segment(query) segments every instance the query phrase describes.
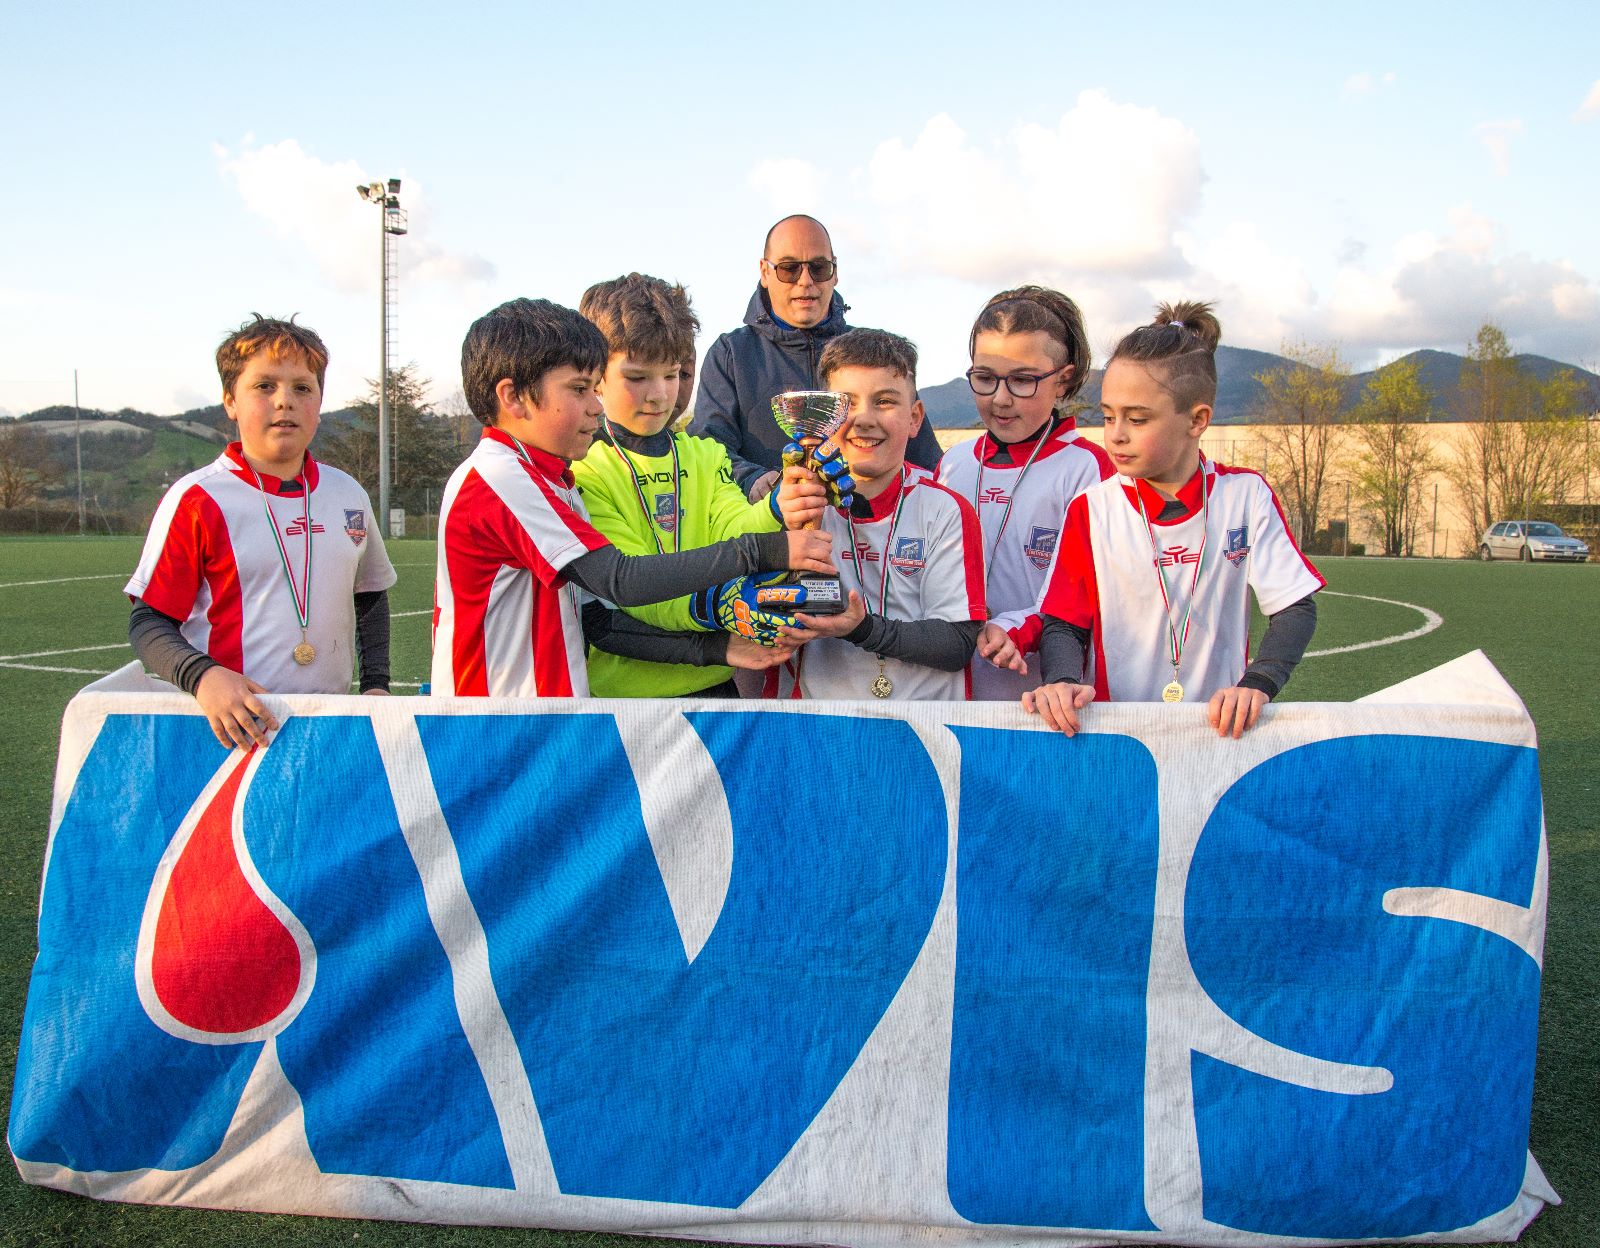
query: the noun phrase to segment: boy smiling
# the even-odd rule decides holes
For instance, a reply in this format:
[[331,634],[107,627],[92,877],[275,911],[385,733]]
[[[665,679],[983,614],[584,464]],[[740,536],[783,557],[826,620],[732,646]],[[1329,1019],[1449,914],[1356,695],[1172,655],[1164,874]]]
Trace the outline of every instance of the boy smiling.
[[842,439],[842,454],[855,483],[856,504],[848,510],[827,505],[825,488],[804,468],[786,468],[779,490],[779,507],[788,528],[819,520],[841,551],[841,576],[849,592],[847,610],[836,616],[798,615],[780,634],[803,649],[786,667],[787,678],[769,672],[768,696],[825,698],[964,699],[970,697],[969,659],[986,615],[981,546],[976,514],[968,502],[904,462],[907,444],[922,426],[924,411],[915,389],[916,349],[907,339],[881,330],[854,329],[828,343],[817,368],[823,385],[851,397],[850,420]]

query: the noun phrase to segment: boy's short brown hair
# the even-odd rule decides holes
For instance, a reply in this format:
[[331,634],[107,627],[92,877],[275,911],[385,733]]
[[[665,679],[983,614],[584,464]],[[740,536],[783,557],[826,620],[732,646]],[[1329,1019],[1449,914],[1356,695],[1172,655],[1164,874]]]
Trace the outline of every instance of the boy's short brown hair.
[[611,355],[620,354],[642,364],[676,364],[692,355],[699,324],[684,286],[636,272],[594,284],[584,293],[578,310],[598,327],[606,339]]
[[833,371],[845,367],[887,368],[911,382],[913,396],[916,390],[917,349],[911,341],[899,335],[881,329],[855,328],[828,341],[821,354],[817,369],[818,378],[825,387]]
[[544,376],[567,364],[584,372],[601,372],[607,361],[606,341],[594,324],[573,310],[543,299],[518,298],[497,306],[472,324],[462,344],[462,388],[471,412],[487,427],[495,425],[499,415],[496,387],[502,379],[511,379],[518,394],[531,392],[536,402],[542,401]]
[[275,360],[294,354],[301,355],[316,376],[319,390],[323,389],[329,354],[327,348],[317,333],[309,328],[296,324],[293,317],[288,320],[264,318],[258,313],[223,340],[216,350],[216,363],[225,396],[232,397],[238,379],[250,359],[263,350]]

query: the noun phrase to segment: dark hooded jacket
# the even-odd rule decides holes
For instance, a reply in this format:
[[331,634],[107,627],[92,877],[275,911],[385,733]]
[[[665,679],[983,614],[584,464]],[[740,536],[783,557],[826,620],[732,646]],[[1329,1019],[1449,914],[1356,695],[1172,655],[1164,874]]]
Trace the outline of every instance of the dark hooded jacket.
[[[832,294],[827,317],[815,327],[802,330],[781,325],[772,315],[764,289],[758,286],[748,305],[743,326],[718,338],[708,350],[700,370],[690,431],[722,442],[728,452],[735,480],[747,494],[756,478],[780,466],[782,448],[788,440],[771,415],[771,398],[784,391],[817,388],[816,367],[826,342],[850,329],[844,318],[848,308],[836,291]],[[929,421],[907,447],[907,461],[930,470],[937,467],[941,452]]]

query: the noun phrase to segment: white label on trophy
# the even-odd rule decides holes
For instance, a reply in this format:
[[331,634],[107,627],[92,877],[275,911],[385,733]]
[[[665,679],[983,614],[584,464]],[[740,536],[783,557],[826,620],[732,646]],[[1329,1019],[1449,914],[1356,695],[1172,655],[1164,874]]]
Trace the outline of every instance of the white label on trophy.
[[842,588],[840,582],[834,579],[802,577],[799,583],[806,589],[808,603],[842,603]]

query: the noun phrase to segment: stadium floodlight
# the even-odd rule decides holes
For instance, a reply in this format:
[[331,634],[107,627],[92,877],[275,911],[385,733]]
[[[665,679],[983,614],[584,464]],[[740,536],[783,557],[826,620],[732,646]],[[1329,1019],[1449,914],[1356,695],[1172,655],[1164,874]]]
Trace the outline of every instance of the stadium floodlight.
[[393,281],[392,238],[408,232],[407,217],[399,202],[400,179],[392,178],[386,182],[376,181],[356,186],[356,191],[362,200],[377,204],[380,209],[380,310],[380,383],[377,452],[379,472],[377,509],[379,530],[386,539],[390,536],[390,482],[391,478],[390,413],[391,306],[393,301]]

